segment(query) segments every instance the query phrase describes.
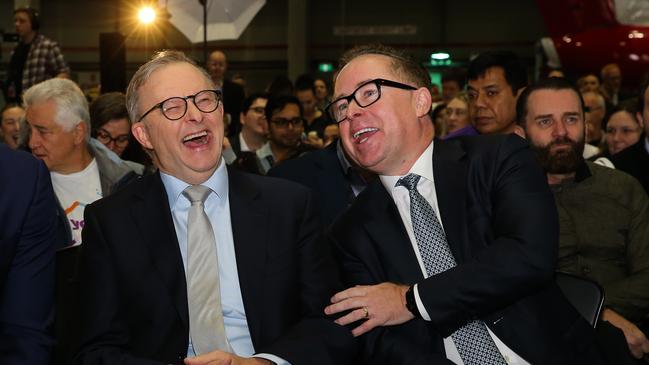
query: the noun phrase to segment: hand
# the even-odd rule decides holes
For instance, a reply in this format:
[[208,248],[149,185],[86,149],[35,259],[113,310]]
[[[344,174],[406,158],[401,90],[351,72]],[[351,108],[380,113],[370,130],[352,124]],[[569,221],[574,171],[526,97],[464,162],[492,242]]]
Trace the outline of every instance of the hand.
[[185,365],[269,365],[274,364],[270,361],[265,359],[252,357],[253,358],[248,358],[240,357],[234,354],[217,350],[215,351],[204,354],[194,357],[184,359]]
[[649,353],[649,341],[642,331],[637,326],[614,311],[607,308],[602,313],[602,320],[607,321],[619,329],[623,332],[630,351],[635,358],[639,359],[643,358],[644,354]]
[[405,285],[399,285],[387,282],[376,285],[368,286],[356,286],[340,292],[334,295],[331,299],[332,305],[325,307],[325,313],[329,315],[345,311],[352,310],[347,314],[337,319],[335,322],[341,325],[346,325],[360,320],[367,319],[363,323],[352,331],[352,334],[357,337],[365,333],[378,326],[385,326],[402,324],[408,321],[414,317],[406,307],[405,294],[409,287]]
[[309,132],[305,141],[304,139],[304,143],[318,149],[320,149],[324,147],[324,141],[320,138],[318,137],[317,133],[313,132]]

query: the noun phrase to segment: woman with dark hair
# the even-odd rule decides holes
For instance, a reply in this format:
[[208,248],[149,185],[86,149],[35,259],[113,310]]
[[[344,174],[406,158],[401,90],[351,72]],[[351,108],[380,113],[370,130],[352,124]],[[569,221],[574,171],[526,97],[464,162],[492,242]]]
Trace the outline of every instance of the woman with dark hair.
[[125,100],[125,94],[117,92],[111,92],[99,96],[90,106],[91,128],[91,136],[95,138],[121,157],[124,151],[131,141],[131,130]]
[[152,166],[151,160],[139,144],[134,139],[131,132],[131,124],[126,107],[126,102],[125,95],[120,92],[111,92],[100,95],[90,106],[91,135],[124,160],[137,162],[146,166]]

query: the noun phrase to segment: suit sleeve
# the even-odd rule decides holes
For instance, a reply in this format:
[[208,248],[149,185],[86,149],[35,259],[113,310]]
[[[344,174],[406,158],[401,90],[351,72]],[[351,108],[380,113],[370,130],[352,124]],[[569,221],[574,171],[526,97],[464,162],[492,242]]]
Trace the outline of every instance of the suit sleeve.
[[330,248],[319,232],[320,227],[311,194],[304,194],[308,197],[304,201],[299,217],[297,244],[298,255],[300,295],[303,319],[295,325],[270,346],[263,348],[260,352],[271,353],[289,361],[292,365],[303,364],[349,364],[356,354],[356,342],[348,329],[338,325],[324,315],[324,309],[333,294],[342,288],[338,270],[333,259]]
[[[362,357],[363,363],[379,365],[405,364],[418,365],[429,365],[454,364],[447,360],[443,351],[436,351],[432,350],[439,344],[434,343],[426,326],[422,326],[422,322],[414,320],[398,326],[392,326],[378,327],[360,337],[362,344]],[[332,232],[328,236],[334,247],[337,260],[345,274],[345,282],[348,287],[355,285],[369,285],[377,283],[377,278],[386,276],[377,267],[371,268],[362,260],[358,258],[357,254],[348,249],[349,245],[341,244]],[[344,237],[347,242],[363,241],[363,237]],[[364,250],[363,254],[372,255],[371,250]],[[354,328],[358,323],[353,323],[350,328]]]
[[114,258],[102,232],[102,227],[95,213],[94,206],[90,205],[85,209],[84,214],[85,225],[82,233],[83,239],[80,261],[80,299],[81,333],[80,344],[75,359],[75,363],[80,364],[163,365],[163,363],[135,357],[128,352],[129,335],[128,328],[122,317],[119,298],[117,276],[112,263]]
[[[56,205],[49,174],[44,164],[39,162],[34,175],[35,183],[32,190],[20,190],[21,194],[17,194],[16,199],[28,197],[26,214],[20,224],[14,255],[4,285],[0,284],[0,363],[4,365],[23,364],[49,364],[52,349],[54,342],[50,333],[50,327],[53,321],[54,309],[55,263],[55,247],[54,234],[56,227]],[[11,184],[25,184],[28,182],[17,180]],[[19,214],[15,211],[10,213]]]
[[[434,325],[442,336],[446,337],[467,322],[502,309],[545,286],[552,280],[557,261],[559,229],[556,207],[544,173],[525,141],[515,136],[509,136],[501,142],[498,148],[480,156],[473,164],[482,164],[470,168],[467,194],[473,194],[471,200],[478,206],[468,207],[467,229],[477,233],[468,236],[470,240],[481,241],[468,243],[471,248],[471,256],[451,269],[421,281],[418,286],[420,297]],[[449,242],[450,246],[459,243]]]

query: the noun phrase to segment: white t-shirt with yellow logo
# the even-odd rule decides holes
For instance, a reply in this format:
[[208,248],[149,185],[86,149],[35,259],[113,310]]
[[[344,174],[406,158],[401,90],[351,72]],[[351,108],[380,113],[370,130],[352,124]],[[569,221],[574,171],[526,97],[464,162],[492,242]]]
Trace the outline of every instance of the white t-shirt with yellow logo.
[[90,164],[83,170],[79,172],[66,175],[54,172],[50,172],[54,191],[68,219],[72,232],[72,236],[73,240],[70,245],[78,245],[82,243],[81,234],[84,223],[83,215],[85,206],[101,198],[102,194],[98,167],[94,157]]

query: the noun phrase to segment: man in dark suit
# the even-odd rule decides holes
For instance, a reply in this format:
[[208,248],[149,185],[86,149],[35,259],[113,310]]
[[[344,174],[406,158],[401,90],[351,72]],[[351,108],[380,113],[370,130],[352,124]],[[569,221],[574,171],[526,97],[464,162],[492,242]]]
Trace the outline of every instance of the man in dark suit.
[[638,111],[636,116],[640,124],[644,129],[644,133],[636,144],[632,145],[618,153],[610,157],[611,161],[615,166],[615,168],[623,171],[635,177],[641,184],[649,195],[649,82],[644,84],[638,97]]
[[380,179],[368,187],[333,225],[331,235],[348,284],[352,287],[333,296],[326,313],[346,313],[336,321],[344,325],[362,321],[352,332],[357,336],[363,335],[365,362],[375,364],[449,364],[544,364],[601,363],[599,351],[593,344],[593,330],[566,300],[553,282],[557,251],[558,230],[556,210],[542,170],[523,140],[514,135],[465,137],[449,141],[433,141],[433,127],[428,115],[431,104],[428,74],[418,64],[392,49],[381,46],[366,46],[353,49],[343,56],[335,82],[334,101],[331,108],[348,155],[360,165],[378,174]]
[[352,203],[355,198],[367,185],[366,180],[371,180],[374,176],[370,173],[352,165],[345,156],[340,142],[336,141],[323,149],[307,153],[299,158],[287,161],[272,168],[267,175],[291,180],[308,187],[314,192],[316,202],[319,207],[320,215],[323,223],[328,226]]
[[[109,363],[134,364],[244,364],[343,364],[354,356],[354,341],[349,331],[324,317],[323,309],[330,295],[338,288],[336,268],[326,247],[318,237],[319,226],[309,193],[296,184],[247,174],[227,169],[221,155],[223,136],[223,110],[218,93],[208,75],[178,51],[161,52],[136,72],[127,91],[127,105],[134,124],[132,130],[135,137],[156,160],[160,171],[128,186],[122,191],[87,208],[81,262],[82,342],[77,358],[83,364]],[[206,194],[198,199],[192,196],[197,190]],[[199,245],[204,250],[202,255],[194,255]],[[197,275],[212,270],[212,275]]]
[[54,342],[50,332],[54,311],[55,253],[55,234],[57,229],[56,202],[48,171],[44,164],[26,153],[11,151],[6,145],[0,145],[0,184],[1,188],[0,201],[0,363],[4,365],[33,364],[49,364]]

